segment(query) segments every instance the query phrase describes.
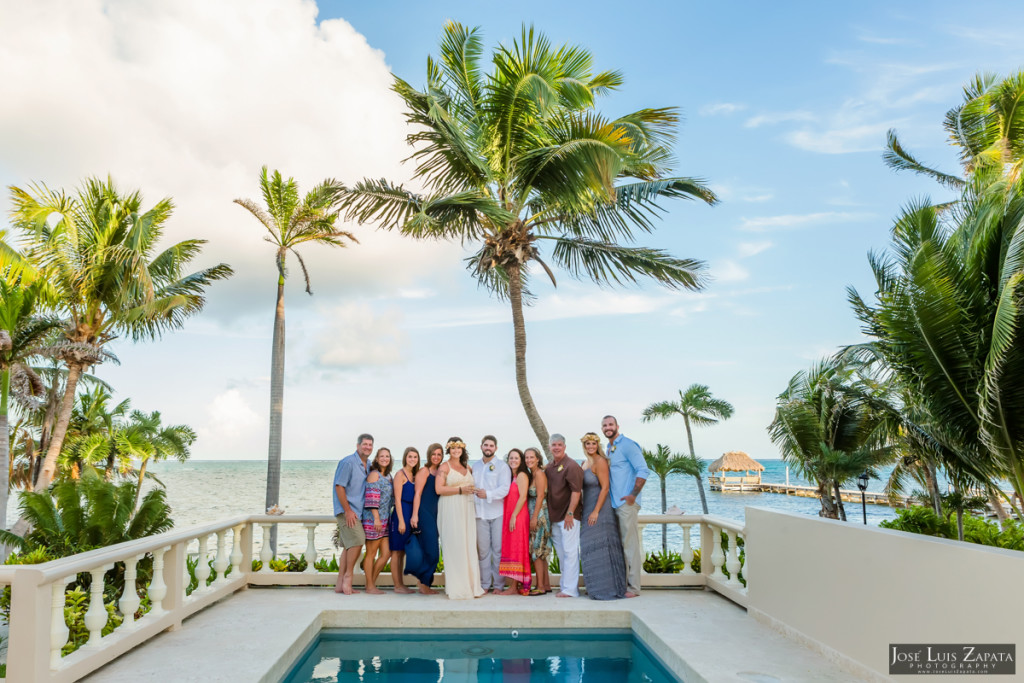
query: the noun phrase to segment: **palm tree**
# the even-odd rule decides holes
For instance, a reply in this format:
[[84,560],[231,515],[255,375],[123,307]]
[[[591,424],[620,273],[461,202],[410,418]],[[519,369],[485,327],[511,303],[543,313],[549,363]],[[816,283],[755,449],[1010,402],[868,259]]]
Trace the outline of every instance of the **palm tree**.
[[[696,460],[692,436],[691,426],[696,427],[712,426],[731,417],[734,411],[733,406],[727,401],[713,397],[708,386],[700,384],[692,384],[685,391],[679,391],[679,401],[665,401],[651,404],[643,411],[642,422],[649,422],[657,418],[666,419],[676,415],[683,417],[691,459]],[[708,509],[701,476],[703,464],[697,472],[698,487],[704,515],[708,513]]]
[[[415,149],[409,160],[416,162],[414,177],[426,192],[414,193],[386,179],[365,179],[354,186],[338,188],[346,217],[419,239],[456,240],[473,247],[466,266],[480,285],[510,303],[513,323],[516,384],[523,409],[539,442],[547,448],[549,434],[527,385],[524,305],[534,298],[530,288],[531,263],[556,282],[547,260],[576,276],[604,285],[633,284],[644,276],[671,288],[701,289],[704,283],[704,264],[698,260],[676,258],[659,249],[634,245],[637,234],[653,231],[661,199],[684,198],[714,203],[718,200],[701,180],[671,175],[671,148],[679,116],[674,108],[644,109],[611,119],[594,108],[600,96],[618,88],[624,80],[617,71],[594,73],[592,54],[575,45],[554,48],[546,37],[524,26],[519,39],[494,51],[491,73],[482,72],[482,42],[479,31],[451,21],[445,27],[438,60],[427,58],[427,86],[421,91],[396,76],[393,88],[407,105],[407,121],[415,128],[406,138]],[[540,245],[551,246],[545,255]]]
[[907,208],[892,228],[891,255],[870,257],[878,289],[874,303],[868,303],[852,288],[848,296],[868,335],[873,337],[888,367],[911,392],[940,449],[936,449],[948,476],[976,481],[987,487],[1006,477],[1017,493],[1024,493],[1024,359],[1020,331],[1024,318],[1019,299],[1024,290],[1024,191],[1021,179],[972,183],[953,212],[922,202]]
[[164,331],[180,328],[187,318],[203,309],[205,290],[212,282],[230,277],[232,270],[226,263],[186,274],[185,269],[200,252],[205,240],[185,240],[156,253],[156,247],[174,208],[170,199],[164,199],[144,212],[140,192],[120,193],[111,179],[89,178],[75,196],[34,184],[28,191],[11,185],[12,223],[24,233],[26,258],[34,265],[33,276],[47,283],[48,296],[58,314],[67,321],[63,339],[54,353],[68,368],[67,384],[35,489],[42,492],[52,480],[71,416],[78,381],[85,370],[109,357],[104,345],[121,334],[136,340],[159,338]]
[[784,461],[795,468],[804,479],[816,482],[822,507],[820,515],[827,518],[846,519],[840,493],[841,486],[865,471],[877,479],[876,467],[892,459],[892,445],[891,423],[884,412],[877,409],[872,398],[870,388],[865,388],[853,369],[836,357],[818,363],[808,372],[797,373],[791,380],[787,388],[778,398],[775,416],[769,428],[770,437],[780,450]]
[[108,482],[97,471],[88,468],[80,480],[61,479],[52,489],[20,493],[20,508],[23,518],[30,522],[31,531],[23,535],[0,529],[0,541],[25,552],[44,547],[55,557],[61,557],[165,532],[173,527],[165,491],[160,488],[149,490],[137,508],[133,504],[136,493],[135,484],[130,481],[119,483]]
[[[644,457],[650,470],[658,476],[660,481],[661,503],[661,510],[663,515],[667,510],[667,496],[666,483],[668,475],[676,473],[687,474],[692,474],[694,467],[693,458],[671,453],[670,449],[662,444],[658,444],[655,451],[643,450]],[[662,524],[662,535],[663,553],[667,552],[667,526]]]
[[902,146],[894,129],[888,132],[887,149],[883,157],[888,166],[898,171],[907,170],[931,177],[949,189],[966,190],[971,181],[981,178],[997,179],[1007,177],[1012,181],[1019,178],[1024,156],[1024,69],[1001,80],[993,74],[978,74],[963,90],[963,102],[947,112],[944,122],[950,141],[958,148],[964,177],[949,174],[923,164]]
[[[296,247],[308,243],[316,243],[336,247],[346,247],[345,239],[358,242],[352,234],[335,228],[339,212],[336,203],[335,181],[326,180],[301,198],[294,178],[284,179],[277,169],[270,176],[265,165],[261,170],[260,187],[266,209],[251,199],[235,199],[235,203],[245,208],[261,223],[268,233],[263,239],[275,246],[275,263],[278,277],[272,348],[270,417],[266,509],[279,503],[281,458],[285,351],[285,319],[284,286],[287,275],[286,258],[289,252],[295,255],[303,272],[306,293],[312,295],[308,270]],[[276,526],[272,530],[271,545],[276,551]]]
[[35,315],[36,304],[41,288],[39,284],[27,285],[0,279],[0,529],[6,529],[6,515],[10,481],[11,463],[9,417],[9,404],[12,391],[28,400],[36,400],[36,396],[45,393],[42,381],[28,364],[28,360],[40,351],[49,333],[61,323],[58,319]]

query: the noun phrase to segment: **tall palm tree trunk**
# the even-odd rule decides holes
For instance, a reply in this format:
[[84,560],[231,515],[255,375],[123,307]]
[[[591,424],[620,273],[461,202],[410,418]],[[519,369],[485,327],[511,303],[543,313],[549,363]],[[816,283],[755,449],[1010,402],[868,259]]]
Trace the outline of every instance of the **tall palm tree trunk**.
[[[667,510],[667,499],[666,482],[667,476],[660,476],[661,502],[661,510],[663,515]],[[663,554],[667,554],[667,525],[662,523],[662,538]]]
[[838,511],[839,519],[843,521],[847,521],[844,505],[842,499],[840,486],[838,481],[832,481],[836,502],[836,506]]
[[526,336],[522,302],[522,289],[519,266],[509,268],[509,290],[514,332],[514,347],[516,382],[521,402],[529,422],[543,449],[550,461],[551,457],[549,447],[549,433],[535,405],[527,383],[526,362]]
[[932,508],[936,515],[942,516],[941,503],[941,494],[938,487],[937,475],[934,463],[924,462],[923,467],[926,481],[932,505]]
[[35,491],[42,491],[49,487],[55,475],[57,459],[60,454],[70,421],[74,405],[76,388],[85,366],[81,361],[68,361],[68,375],[64,395],[61,402],[56,421],[41,469],[34,486]]
[[705,492],[703,486],[703,482],[702,475],[698,473],[695,476],[697,486],[700,497],[702,508],[704,514],[708,514],[708,507],[706,499]]
[[4,368],[0,373],[0,529],[6,529],[6,517],[9,492],[10,472],[10,442],[8,412],[8,406],[10,386],[10,368]]
[[[697,481],[697,486],[701,502],[703,514],[708,514],[708,508],[701,475],[698,473],[695,477]],[[695,451],[692,438],[692,432],[688,414],[683,414],[687,437],[690,455],[695,458]]]
[[[279,503],[282,441],[283,393],[285,354],[285,329],[284,276],[280,273],[278,285],[273,334],[272,352],[269,441],[265,510]],[[277,526],[271,528],[270,542],[272,550],[276,555]]]
[[139,471],[138,477],[138,481],[135,493],[135,498],[133,506],[133,511],[138,511],[140,499],[141,499],[141,492],[143,484],[145,472],[148,464],[148,458],[142,460]]
[[818,489],[819,499],[821,503],[822,509],[819,514],[822,518],[838,519],[838,515],[832,499],[832,495],[827,482],[818,481]]

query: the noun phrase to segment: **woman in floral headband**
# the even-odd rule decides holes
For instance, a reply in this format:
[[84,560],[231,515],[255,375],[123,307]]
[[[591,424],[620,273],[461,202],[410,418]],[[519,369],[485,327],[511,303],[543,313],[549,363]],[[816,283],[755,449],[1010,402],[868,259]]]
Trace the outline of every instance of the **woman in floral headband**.
[[474,499],[475,488],[473,474],[468,465],[468,456],[465,443],[460,437],[451,437],[445,446],[449,457],[438,469],[435,479],[435,490],[439,497],[438,517],[442,555],[444,559],[445,591],[450,599],[471,599],[482,595],[479,561],[477,551],[476,518]]
[[610,471],[608,459],[601,446],[600,437],[594,433],[587,433],[581,439],[585,456],[583,486],[583,515],[580,532],[581,565],[588,596],[593,599],[604,600],[626,598],[627,576],[624,555],[616,517],[610,501]]

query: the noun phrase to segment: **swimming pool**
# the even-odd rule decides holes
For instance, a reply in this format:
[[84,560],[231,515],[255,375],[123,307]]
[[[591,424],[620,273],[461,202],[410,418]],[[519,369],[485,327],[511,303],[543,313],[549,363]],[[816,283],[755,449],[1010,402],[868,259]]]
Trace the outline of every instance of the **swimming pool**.
[[630,629],[557,630],[509,630],[465,631],[414,629],[326,629],[303,651],[281,683],[347,683],[357,681],[371,681],[375,683],[419,682],[456,683],[526,683],[531,680],[552,683],[682,683]]

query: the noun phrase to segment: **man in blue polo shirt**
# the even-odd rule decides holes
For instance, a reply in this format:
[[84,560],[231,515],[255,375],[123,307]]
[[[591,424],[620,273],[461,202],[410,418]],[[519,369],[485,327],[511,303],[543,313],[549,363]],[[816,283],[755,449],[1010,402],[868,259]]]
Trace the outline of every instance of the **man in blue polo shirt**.
[[353,594],[352,582],[355,567],[366,539],[361,519],[367,475],[367,462],[373,448],[374,438],[369,434],[362,434],[357,438],[357,451],[339,461],[334,478],[334,512],[337,522],[339,542],[342,550],[339,560],[339,572],[334,592]]
[[641,575],[644,557],[638,522],[640,507],[640,493],[650,473],[640,447],[636,442],[621,435],[616,417],[609,415],[602,419],[602,431],[608,439],[607,452],[610,462],[610,490],[612,505],[617,517],[627,570],[627,598],[637,597],[640,593]]

